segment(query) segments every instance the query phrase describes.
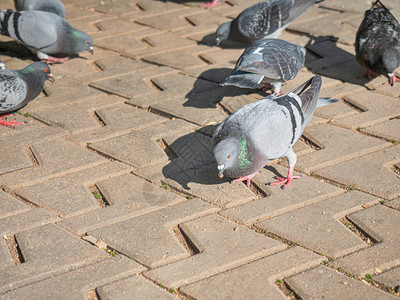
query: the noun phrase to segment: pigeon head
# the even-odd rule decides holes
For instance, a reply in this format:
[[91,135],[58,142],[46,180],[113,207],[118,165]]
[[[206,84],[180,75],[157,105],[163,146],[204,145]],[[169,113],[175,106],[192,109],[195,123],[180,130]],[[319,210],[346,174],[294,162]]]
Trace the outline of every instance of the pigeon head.
[[387,49],[383,52],[382,57],[382,66],[389,79],[389,83],[393,86],[393,81],[394,73],[395,69],[399,66],[399,58],[397,52],[393,49]]
[[228,138],[230,139],[225,139],[221,141],[215,146],[214,150],[214,154],[216,161],[218,165],[219,177],[222,178],[225,170],[235,166],[237,162],[239,151],[239,146],[237,141],[232,138]]
[[47,80],[54,82],[55,80],[51,72],[50,68],[46,63],[37,61],[39,62],[35,62],[21,70],[21,73],[24,74],[29,77],[30,75],[36,77],[39,81],[43,82]]
[[78,52],[89,51],[92,55],[93,53],[93,41],[91,37],[89,35],[82,31],[72,28],[70,34],[70,39],[72,46],[73,44],[74,49],[78,54]]
[[218,45],[223,41],[228,39],[230,34],[230,30],[231,24],[233,22],[226,22],[219,26],[219,27],[216,32],[216,44]]

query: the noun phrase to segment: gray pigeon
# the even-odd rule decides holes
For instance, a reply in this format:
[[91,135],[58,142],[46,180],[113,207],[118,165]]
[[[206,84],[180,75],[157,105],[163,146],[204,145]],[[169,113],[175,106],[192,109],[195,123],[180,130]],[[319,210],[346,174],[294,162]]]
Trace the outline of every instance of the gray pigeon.
[[17,110],[24,106],[29,102],[37,97],[43,89],[44,83],[47,79],[54,83],[54,80],[49,67],[45,62],[35,62],[21,70],[6,70],[0,71],[0,125],[4,125],[13,128],[14,125],[22,124],[21,122],[7,121],[4,120],[5,117],[11,115],[9,113]]
[[324,1],[325,0],[268,0],[256,4],[246,9],[242,12],[232,21],[224,23],[217,29],[216,36],[216,41],[217,45],[224,40],[230,40],[245,43],[250,43],[257,40],[267,38],[277,38],[285,28],[295,19],[307,9],[314,4]]
[[65,8],[61,0],[14,0],[15,7],[17,11],[44,11],[52,13],[57,15],[63,18],[65,18],[66,14]]
[[283,184],[282,188],[288,186],[293,178],[299,178],[293,175],[293,171],[297,158],[292,148],[295,143],[300,137],[311,118],[316,107],[327,105],[339,101],[332,98],[318,98],[322,82],[321,77],[317,75],[286,95],[279,97],[272,95],[244,106],[225,119],[217,128],[213,136],[214,154],[218,167],[219,174],[221,178],[225,175],[237,181],[247,180],[248,187],[251,179],[269,162],[280,157],[287,158],[289,167],[287,178],[280,178],[270,185]]
[[0,62],[0,71],[3,70],[7,69],[6,68],[5,64],[1,61]]
[[78,52],[87,51],[93,53],[93,42],[90,36],[83,32],[72,27],[62,18],[52,13],[37,11],[27,11],[15,12],[9,9],[0,11],[0,26],[1,34],[11,37],[18,42],[23,44],[36,54],[39,59],[49,63],[62,61],[68,59],[67,57],[76,55]]
[[256,41],[245,50],[238,60],[232,74],[219,85],[222,86],[233,85],[242,88],[247,88],[254,89],[263,87],[266,88],[272,88],[273,91],[279,95],[282,83],[294,78],[304,64],[306,49],[298,45],[295,45],[285,41],[277,39],[267,39]]
[[365,76],[371,79],[371,74],[381,74],[387,76],[391,85],[400,80],[395,76],[394,71],[400,64],[400,25],[393,15],[382,4],[379,0],[372,5],[371,9],[365,12],[365,16],[360,26],[356,35],[356,41],[355,46],[356,54],[356,58],[359,63],[367,69]]

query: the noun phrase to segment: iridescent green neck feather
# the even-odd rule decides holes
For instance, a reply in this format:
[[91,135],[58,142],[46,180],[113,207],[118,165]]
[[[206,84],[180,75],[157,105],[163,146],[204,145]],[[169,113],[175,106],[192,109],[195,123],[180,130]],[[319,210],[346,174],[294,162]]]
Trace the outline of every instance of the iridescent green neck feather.
[[246,138],[242,135],[239,136],[240,142],[240,147],[238,159],[239,159],[239,164],[241,168],[244,168],[250,166],[253,162],[253,158],[250,154],[249,156],[249,151]]

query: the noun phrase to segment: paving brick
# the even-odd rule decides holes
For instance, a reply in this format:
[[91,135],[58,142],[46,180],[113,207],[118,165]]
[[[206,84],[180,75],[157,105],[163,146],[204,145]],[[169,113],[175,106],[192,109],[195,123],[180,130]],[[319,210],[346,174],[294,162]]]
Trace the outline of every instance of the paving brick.
[[93,143],[97,141],[106,139],[125,134],[132,131],[144,129],[153,126],[162,124],[168,121],[168,119],[135,107],[131,105],[120,103],[112,106],[99,109],[97,109],[95,113],[104,125],[91,130],[79,133],[69,138],[74,141],[78,142],[83,145],[89,143]]
[[262,169],[260,174],[253,178],[253,182],[262,192],[268,196],[260,199],[256,199],[248,203],[230,208],[225,210],[220,213],[232,220],[247,225],[251,225],[264,219],[271,218],[303,207],[308,205],[313,204],[344,193],[343,190],[332,185],[305,175],[299,179],[292,182],[290,188],[283,190],[278,187],[268,187],[266,183],[275,181],[274,177],[284,175],[286,176],[287,170],[275,164],[273,167],[267,167],[267,169]]
[[400,210],[400,197],[399,197],[395,199],[390,201],[385,202],[385,206],[386,205],[395,209]]
[[37,282],[11,291],[4,294],[0,295],[0,299],[87,299],[87,292],[97,287],[123,278],[130,275],[136,274],[144,270],[145,268],[123,256],[117,256],[108,259],[61,274],[48,279]]
[[322,261],[323,257],[298,247],[293,247],[288,249],[239,267],[200,281],[190,284],[179,289],[184,293],[196,299],[287,299],[287,296],[285,296],[275,283],[276,280],[301,272],[309,268],[317,265]]
[[169,207],[134,218],[123,221],[98,229],[89,232],[89,234],[101,239],[113,248],[121,252],[143,264],[152,268],[178,260],[189,256],[189,253],[173,234],[172,227],[189,220],[195,218],[211,213],[216,212],[218,209],[214,206],[198,199],[192,199]]
[[95,136],[85,138],[94,142],[88,146],[92,149],[138,168],[151,165],[162,162],[168,162],[168,156],[158,143],[165,135],[171,135],[175,133],[185,133],[195,128],[195,125],[177,119],[169,121],[165,118],[166,122],[155,122],[153,126],[146,127],[142,130],[134,131],[130,133],[107,139],[101,131],[98,136],[100,141],[96,141]]
[[384,285],[385,286],[390,287],[394,289],[398,289],[400,285],[400,267],[397,267],[377,275],[372,275],[372,279],[377,282]]
[[13,197],[2,190],[0,190],[0,219],[3,218],[16,214],[24,212],[30,209],[30,207],[19,200]]
[[31,146],[31,149],[39,165],[35,167],[26,169],[20,172],[6,174],[0,177],[0,183],[12,187],[19,187],[45,181],[54,177],[63,175],[81,170],[85,168],[97,166],[105,161],[105,159],[62,139],[56,139]]
[[[322,124],[322,125],[307,127],[304,133],[316,140],[321,149],[305,155],[298,159],[295,168],[303,172],[307,173],[335,164],[375,151],[382,149],[391,145],[388,143],[368,136],[362,135],[354,131],[327,124]],[[346,143],[346,148],[341,146]]]
[[115,104],[119,104],[123,102],[123,98],[111,95],[105,95],[98,98],[68,106],[58,107],[37,111],[32,113],[32,116],[36,119],[48,124],[67,130],[69,133],[74,134],[80,133],[85,131],[98,129],[103,126],[95,116],[95,111],[105,109]]
[[[0,270],[1,270],[8,267],[14,266],[15,264],[13,260],[10,252],[6,243],[6,241],[4,237],[0,239]],[[1,298],[1,293],[0,296]]]
[[85,61],[84,58],[73,58],[75,59],[70,59],[61,64],[55,64],[51,65],[51,71],[53,75],[56,79],[58,83],[57,79],[65,76],[76,77],[85,76],[89,74],[95,73],[96,71],[95,67],[89,62]]
[[367,204],[369,205],[378,203],[378,198],[359,192],[353,191],[317,203],[261,222],[256,224],[257,227],[294,242],[316,252],[321,253],[330,257],[338,257],[366,247],[368,245],[359,238],[339,222],[339,219],[352,212],[362,209],[362,205]]
[[0,136],[2,140],[6,140],[8,143],[2,143],[2,154],[0,157],[0,174],[4,174],[23,169],[33,167],[33,163],[29,156],[29,153],[26,147],[30,147],[34,144],[47,141],[65,135],[64,131],[59,129],[42,125],[36,122],[31,121],[23,126],[17,126],[15,130],[1,126],[0,131]]
[[286,279],[285,281],[293,291],[303,299],[315,299],[319,298],[328,299],[397,299],[397,298],[379,289],[363,283],[359,281],[323,266],[321,266]]
[[386,139],[398,142],[400,142],[400,119],[390,119],[389,121],[359,130],[362,132],[364,132],[371,135],[382,137]]
[[360,113],[333,121],[332,123],[344,127],[355,129],[359,127],[365,127],[384,122],[390,119],[398,116],[398,112],[400,109],[400,104],[397,98],[386,96],[365,91],[358,93],[344,96],[344,100],[355,106],[362,110]]
[[0,219],[0,236],[10,235],[46,224],[55,222],[61,219],[56,216],[41,208],[36,208],[6,217]]
[[105,163],[92,168],[85,169],[81,171],[52,179],[32,185],[16,189],[16,194],[23,198],[44,208],[63,218],[97,209],[100,205],[88,187],[100,181],[130,172],[132,168],[117,162],[105,162]]
[[68,77],[64,77],[61,79],[57,80],[57,84],[49,85],[45,85],[45,91],[48,97],[40,98],[36,99],[20,110],[23,114],[27,112],[31,113],[35,111],[57,107],[68,105],[75,103],[87,101],[93,98],[97,97],[102,94],[102,93],[94,89],[81,84],[79,80]]
[[98,207],[94,210],[60,221],[57,224],[80,235],[91,230],[142,215],[146,214],[165,207],[179,203],[187,199],[162,188],[131,174],[126,174],[97,182],[96,186],[105,200],[110,205],[102,208]]
[[199,253],[185,259],[145,272],[144,274],[153,280],[159,282],[168,287],[175,288],[197,281],[227,270],[231,268],[248,262],[286,248],[285,245],[257,233],[227,220],[217,215],[211,215],[181,224],[180,227],[189,240],[193,242]]
[[153,299],[177,299],[172,294],[166,291],[147,280],[140,276],[134,276],[96,289],[98,295],[103,299],[136,299],[140,300]]
[[374,274],[377,267],[383,271],[399,265],[400,261],[398,251],[400,244],[400,240],[397,233],[400,223],[400,212],[382,205],[378,205],[352,214],[347,217],[364,232],[375,239],[377,243],[367,248],[338,259],[331,263],[336,267],[340,267],[351,274],[363,277],[367,274]]
[[399,175],[394,172],[391,168],[400,162],[400,147],[397,145],[375,152],[332,166],[321,169],[315,172],[317,174],[348,186],[353,186],[359,189],[386,199],[392,199],[398,197],[400,193],[399,189],[394,188],[399,180]]
[[74,235],[52,224],[48,224],[18,233],[15,236],[18,245],[25,262],[21,264],[3,269],[0,273],[0,293],[23,286],[78,267],[84,266],[99,260],[103,257],[108,255],[104,251],[90,245],[86,242],[78,238]]

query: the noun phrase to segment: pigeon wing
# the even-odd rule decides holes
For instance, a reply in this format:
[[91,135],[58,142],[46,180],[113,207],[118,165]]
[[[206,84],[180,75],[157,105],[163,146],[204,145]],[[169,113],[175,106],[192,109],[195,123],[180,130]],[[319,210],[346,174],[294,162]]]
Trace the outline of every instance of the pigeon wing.
[[17,109],[21,107],[21,103],[25,100],[27,93],[27,85],[17,74],[14,70],[7,70],[0,73],[0,112],[4,113],[12,111]]
[[244,11],[233,21],[239,32],[244,36],[250,39],[259,39],[273,33],[283,26],[289,18],[290,9],[293,4],[293,0],[267,0],[250,7]]

